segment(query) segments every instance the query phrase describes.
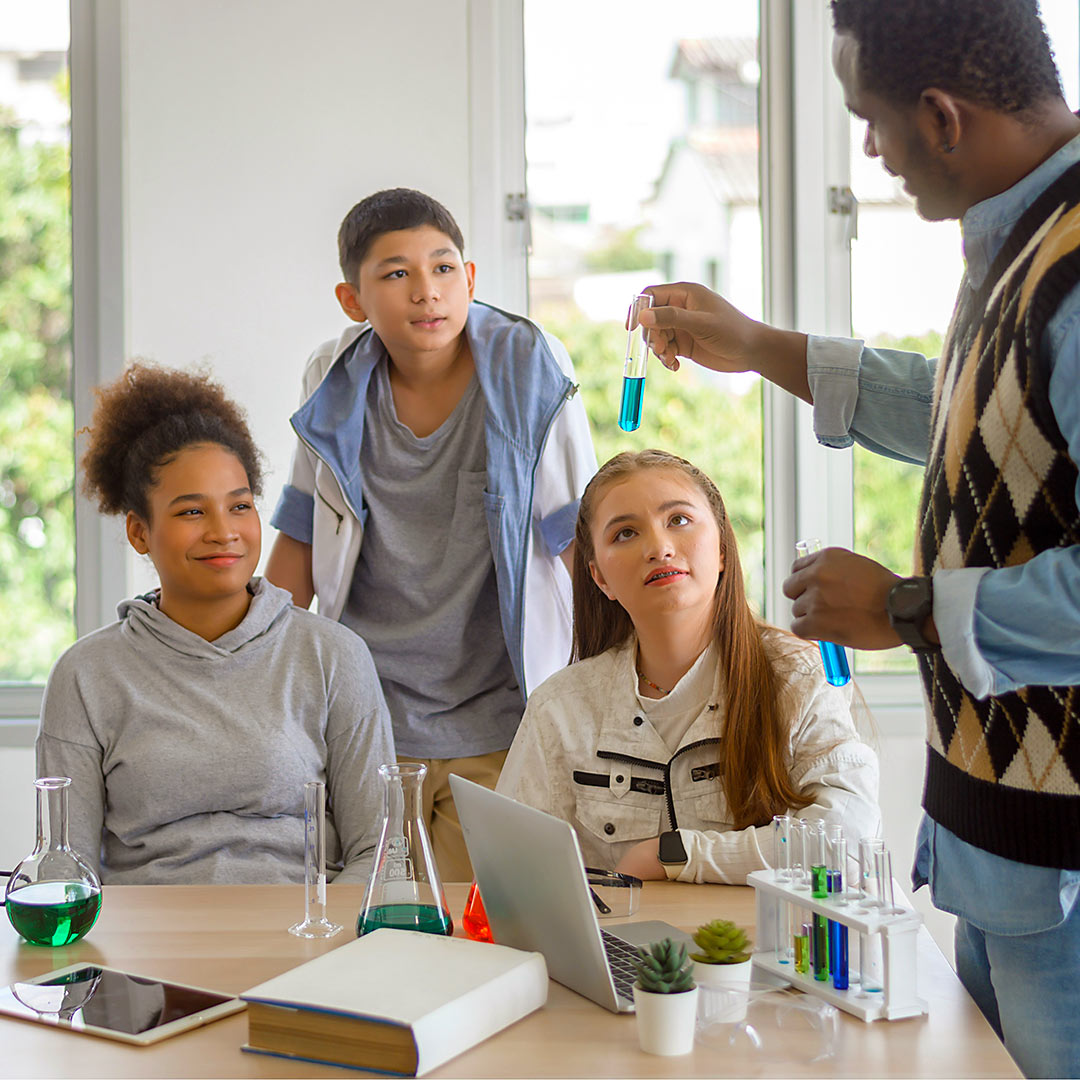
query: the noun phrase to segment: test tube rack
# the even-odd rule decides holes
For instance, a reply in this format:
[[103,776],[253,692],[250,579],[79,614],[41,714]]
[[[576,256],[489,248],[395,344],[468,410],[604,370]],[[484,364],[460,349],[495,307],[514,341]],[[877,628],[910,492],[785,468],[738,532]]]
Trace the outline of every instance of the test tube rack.
[[[876,908],[861,908],[857,899],[842,896],[814,899],[808,887],[800,887],[771,869],[752,872],[746,882],[756,890],[757,948],[752,957],[755,967],[785,981],[795,988],[814,995],[867,1022],[880,1019],[897,1020],[928,1013],[927,1003],[917,995],[916,962],[917,935],[922,923],[921,915],[907,907],[887,915]],[[779,956],[786,955],[788,942],[777,941],[778,907],[786,902],[793,909],[821,915],[849,927],[849,931],[862,935],[880,935],[883,964],[882,991],[865,996],[854,979],[848,990],[836,990],[829,981],[817,981],[812,973],[804,975],[797,972],[792,963],[782,963]]]

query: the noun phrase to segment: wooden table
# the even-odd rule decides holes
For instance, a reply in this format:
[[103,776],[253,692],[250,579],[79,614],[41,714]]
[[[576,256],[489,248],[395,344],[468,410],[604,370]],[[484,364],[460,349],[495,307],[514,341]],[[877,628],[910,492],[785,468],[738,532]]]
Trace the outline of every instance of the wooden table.
[[[1017,1076],[1021,1075],[924,929],[919,944],[920,994],[930,1003],[928,1017],[867,1025],[841,1012],[837,1055],[816,1064],[729,1053],[700,1044],[686,1057],[659,1058],[638,1050],[634,1016],[611,1014],[554,982],[545,1008],[435,1071],[434,1076],[458,1077],[857,1076]],[[106,887],[100,919],[87,938],[67,948],[49,949],[23,944],[5,919],[0,919],[0,985],[77,962],[87,961],[236,994],[350,939],[362,896],[361,887],[330,886],[328,915],[347,929],[329,942],[308,942],[285,931],[302,913],[301,886],[157,887]],[[0,1077],[342,1077],[342,1070],[240,1052],[248,1024],[243,1013],[143,1049],[0,1016]],[[749,888],[656,882],[646,885],[638,918],[659,918],[690,930],[710,918],[726,917],[748,927],[754,920],[753,893]],[[466,886],[450,885],[446,894],[455,918],[463,908]]]

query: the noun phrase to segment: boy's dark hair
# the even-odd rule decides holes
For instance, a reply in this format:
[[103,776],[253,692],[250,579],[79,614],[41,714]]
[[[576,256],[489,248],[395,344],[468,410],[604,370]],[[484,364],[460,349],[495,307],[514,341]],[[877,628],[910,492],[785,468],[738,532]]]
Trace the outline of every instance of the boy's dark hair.
[[912,106],[927,87],[937,87],[957,96],[1003,113],[1021,113],[1053,97],[1062,97],[1062,89],[1036,0],[831,0],[834,29],[852,36],[859,44],[858,75],[861,87],[895,103]]
[[446,234],[460,252],[464,254],[464,238],[451,213],[438,201],[421,192],[406,188],[393,188],[374,193],[355,205],[344,218],[338,233],[339,262],[346,281],[356,285],[359,267],[376,239],[385,233],[425,226],[431,226]]
[[260,456],[248,429],[244,413],[207,374],[197,375],[140,362],[130,365],[117,380],[94,391],[97,399],[89,431],[90,440],[81,462],[84,473],[83,490],[107,515],[132,512],[149,521],[149,492],[156,482],[156,470],[190,445],[205,443],[217,444],[234,454],[245,468],[253,496],[261,494],[262,478]]

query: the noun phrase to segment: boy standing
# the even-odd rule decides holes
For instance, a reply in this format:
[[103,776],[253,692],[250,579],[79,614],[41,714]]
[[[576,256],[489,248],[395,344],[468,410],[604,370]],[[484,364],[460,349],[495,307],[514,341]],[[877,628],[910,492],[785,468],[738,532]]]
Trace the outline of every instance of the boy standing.
[[354,325],[313,353],[304,375],[304,402],[291,421],[299,439],[290,476],[271,521],[280,532],[266,568],[266,578],[290,591],[301,608],[318,596],[320,612],[354,629],[371,649],[390,709],[398,754],[428,764],[424,810],[443,880],[467,880],[472,874],[446,777],[452,771],[493,788],[530,690],[567,663],[570,652],[570,579],[565,561],[573,536],[578,500],[597,463],[566,349],[525,319],[473,301],[475,266],[464,260],[462,234],[447,209],[416,190],[392,189],[369,196],[349,211],[338,234],[343,281],[336,288],[337,300]]

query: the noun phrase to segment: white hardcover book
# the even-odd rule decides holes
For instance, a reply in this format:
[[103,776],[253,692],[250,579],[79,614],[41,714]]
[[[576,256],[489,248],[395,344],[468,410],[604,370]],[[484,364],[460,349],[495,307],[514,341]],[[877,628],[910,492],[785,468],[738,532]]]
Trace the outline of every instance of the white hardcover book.
[[[393,929],[379,929],[257,986],[240,995],[250,1006],[249,1044],[244,1049],[343,1064],[361,1064],[365,1059],[384,1071],[423,1075],[544,1005],[548,990],[547,968],[542,954],[459,938]],[[415,1046],[415,1065],[365,1057],[369,1044],[396,1042],[399,1048],[405,1037],[391,1028],[407,1029]]]

